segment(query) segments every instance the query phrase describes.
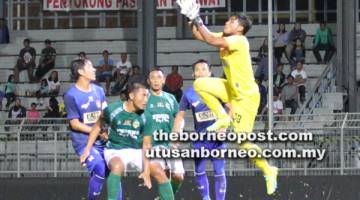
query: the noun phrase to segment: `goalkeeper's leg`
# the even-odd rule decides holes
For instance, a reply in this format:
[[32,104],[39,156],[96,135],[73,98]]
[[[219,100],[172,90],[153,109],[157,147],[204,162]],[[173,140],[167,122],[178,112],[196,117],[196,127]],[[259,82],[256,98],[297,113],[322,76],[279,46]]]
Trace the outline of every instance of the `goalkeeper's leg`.
[[215,123],[207,128],[208,131],[216,131],[222,128],[227,128],[230,124],[231,120],[219,100],[225,103],[229,102],[230,90],[227,81],[228,80],[217,78],[208,77],[210,78],[199,78],[195,80],[194,84],[194,88],[197,93],[201,98],[210,110],[215,114],[218,119]]
[[[235,100],[231,101],[232,106],[234,115],[233,124],[235,132],[242,134],[244,134],[252,132],[255,120],[257,114],[257,110],[259,105],[260,97],[259,93],[255,93],[254,95],[251,95],[243,100],[239,101]],[[262,171],[265,177],[267,190],[267,194],[273,194],[277,187],[277,168],[269,165],[265,158],[251,158],[251,160],[255,165],[258,168]],[[255,144],[248,142],[244,142],[240,144],[240,148],[247,150],[255,150],[259,153],[262,152],[261,148]]]

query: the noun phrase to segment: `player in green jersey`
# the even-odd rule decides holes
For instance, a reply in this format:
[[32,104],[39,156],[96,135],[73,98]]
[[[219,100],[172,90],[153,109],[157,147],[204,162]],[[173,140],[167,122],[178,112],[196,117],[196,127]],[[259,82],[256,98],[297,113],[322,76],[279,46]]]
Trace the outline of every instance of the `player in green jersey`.
[[[171,133],[173,128],[174,123],[174,119],[179,110],[179,106],[177,102],[175,97],[171,94],[167,93],[162,90],[165,82],[165,78],[162,70],[156,68],[151,70],[149,74],[148,83],[150,86],[150,95],[146,107],[146,111],[150,113],[152,117],[153,128],[152,133],[156,134],[160,132],[165,133]],[[150,168],[152,172],[152,168],[158,168],[160,165],[164,170],[164,175],[166,169],[169,169],[171,173],[171,183],[174,194],[175,195],[180,188],[182,182],[184,178],[184,169],[183,164],[181,159],[151,159],[150,162]],[[168,141],[157,141],[153,140],[152,145],[152,149],[161,148],[173,148],[174,146]]]
[[[138,171],[142,172],[139,177],[143,179],[146,187],[151,188],[150,169],[149,162],[144,153],[151,148],[152,134],[152,124],[151,115],[143,110],[145,109],[149,94],[148,91],[144,85],[137,83],[135,83],[129,86],[128,100],[124,102],[119,101],[111,104],[105,109],[103,119],[97,122],[90,134],[86,148],[79,161],[83,163],[88,159],[92,159],[89,155],[89,151],[98,136],[102,126],[102,121],[106,123],[109,127],[109,139],[105,147],[104,155],[107,165],[111,172],[107,180],[108,196],[108,200],[122,199],[121,182],[121,175],[130,165],[135,166]],[[174,200],[174,197],[171,185],[166,175],[162,176],[157,174],[151,174],[159,184],[159,191],[161,199],[168,200]],[[153,169],[159,171],[161,168]]]

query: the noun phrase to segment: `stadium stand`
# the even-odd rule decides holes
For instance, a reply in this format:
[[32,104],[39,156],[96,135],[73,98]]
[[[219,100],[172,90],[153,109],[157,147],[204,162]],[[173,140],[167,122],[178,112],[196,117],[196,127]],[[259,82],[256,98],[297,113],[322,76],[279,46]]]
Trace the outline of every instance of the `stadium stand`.
[[[4,84],[11,73],[24,38],[30,38],[33,47],[39,52],[43,47],[43,38],[50,38],[57,53],[55,69],[59,72],[59,76],[61,83],[61,89],[57,101],[62,102],[62,96],[71,83],[69,64],[77,55],[81,51],[86,51],[88,57],[95,65],[101,57],[102,50],[106,49],[112,52],[112,59],[117,60],[122,52],[128,53],[132,63],[136,63],[136,29],[97,29],[73,30],[52,30],[16,31],[11,37],[13,43],[0,45],[0,85]],[[9,137],[3,136],[0,149],[4,150],[0,155],[1,163],[0,169],[11,171],[19,168],[23,171],[47,171],[52,166],[59,171],[83,172],[83,168],[79,166],[78,159],[74,154],[67,133],[68,129],[62,120],[54,121],[42,119],[38,126],[46,126],[47,128],[34,134],[19,128],[15,124],[7,134]],[[189,39],[176,40],[174,28],[158,28],[157,54],[158,64],[166,74],[170,72],[172,65],[179,65],[179,72],[184,78],[184,89],[192,84],[192,69],[190,65],[200,58],[208,60],[213,66],[212,70],[215,76],[222,76],[223,74],[218,54],[215,49],[205,44]],[[313,37],[318,24],[303,24],[303,28],[308,34],[305,44],[306,50],[306,58],[304,68],[309,77],[306,84],[308,94],[315,91],[324,76],[324,72],[330,67],[326,65],[317,64],[311,49]],[[34,97],[25,97],[26,91],[38,89],[38,83],[29,83],[25,71],[20,73],[20,81],[17,85],[18,93],[22,98],[22,103],[26,108],[30,108],[30,104],[38,100]],[[267,28],[263,25],[255,25],[248,34],[252,56],[257,57],[257,51],[267,34]],[[244,168],[252,168],[252,164],[242,160],[234,162],[227,167],[231,169],[235,167]],[[19,131],[23,136],[21,140],[22,145],[20,150],[21,158],[20,167],[16,160],[19,146],[16,135]],[[186,114],[186,127],[192,130],[193,125],[191,113]],[[266,127],[265,121],[257,120],[256,129],[261,130]],[[283,56],[285,74],[290,74],[290,65]],[[38,107],[42,117],[45,112],[46,103]],[[193,169],[193,162],[185,162],[185,169]],[[112,102],[118,99],[118,96],[109,96],[107,102]],[[1,119],[7,115],[7,109],[0,111]],[[284,129],[288,128],[293,124],[281,125],[280,122],[277,126]],[[211,27],[212,30],[221,31],[220,27]],[[293,25],[288,23],[287,30],[291,29]],[[321,107],[313,112],[320,114]],[[289,167],[299,166],[304,163],[298,163]],[[21,127],[31,126],[25,122]],[[48,98],[43,98],[42,102],[48,102]],[[312,128],[311,124],[307,124],[306,128]],[[258,67],[254,64],[254,70]],[[44,77],[49,76],[50,72]]]

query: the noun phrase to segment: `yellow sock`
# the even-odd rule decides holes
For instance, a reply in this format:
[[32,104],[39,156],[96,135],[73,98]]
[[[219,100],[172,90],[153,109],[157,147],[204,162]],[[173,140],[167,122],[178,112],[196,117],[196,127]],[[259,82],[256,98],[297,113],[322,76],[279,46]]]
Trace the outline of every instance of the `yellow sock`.
[[[270,166],[266,160],[267,159],[261,158],[253,158],[249,159],[255,164],[255,166],[263,172],[263,174],[267,174],[267,173],[270,168]],[[249,142],[245,142],[241,144],[240,143],[240,148],[247,150],[254,149],[259,153],[263,152],[262,151],[261,148],[257,145]]]

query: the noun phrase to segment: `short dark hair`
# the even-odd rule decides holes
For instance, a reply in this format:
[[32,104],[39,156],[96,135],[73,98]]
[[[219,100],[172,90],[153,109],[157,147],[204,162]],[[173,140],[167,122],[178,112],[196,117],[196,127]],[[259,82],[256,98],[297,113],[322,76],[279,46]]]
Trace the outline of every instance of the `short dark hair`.
[[104,54],[105,53],[109,54],[109,51],[108,50],[104,50],[102,53]]
[[11,73],[8,77],[7,83],[8,81],[9,83],[11,79],[16,77],[12,74]]
[[82,52],[79,52],[78,56],[80,56],[82,53],[85,57],[86,55],[87,54],[83,51],[80,51]]
[[294,79],[294,78],[290,73],[287,77],[287,79],[292,78],[290,79]]
[[151,72],[158,71],[162,73],[163,75],[164,73],[164,71],[159,67],[156,67],[152,68],[149,72],[149,76]]
[[240,14],[232,14],[231,17],[236,17],[241,25],[242,25],[244,29],[243,31],[243,35],[247,35],[245,34],[251,29],[252,25],[252,21],[249,16],[246,15],[242,13]]
[[127,98],[129,94],[133,92],[137,91],[137,90],[142,88],[143,89],[147,89],[145,85],[141,83],[137,82],[133,82],[128,85],[127,93],[127,95],[128,93]]
[[30,39],[26,38],[23,40],[23,43],[28,42],[26,43],[30,43]]
[[51,40],[50,39],[46,39],[45,42],[45,44],[51,44]]
[[210,71],[211,67],[208,61],[204,59],[200,59],[198,60],[194,63],[192,64],[193,72],[195,70],[195,66],[200,63],[204,63],[208,65]]
[[71,62],[71,73],[74,79],[77,80],[79,79],[80,75],[78,71],[78,70],[83,69],[85,65],[88,60],[84,59],[76,59]]
[[31,102],[31,107],[34,106],[36,107],[37,105],[34,101],[32,104]]

